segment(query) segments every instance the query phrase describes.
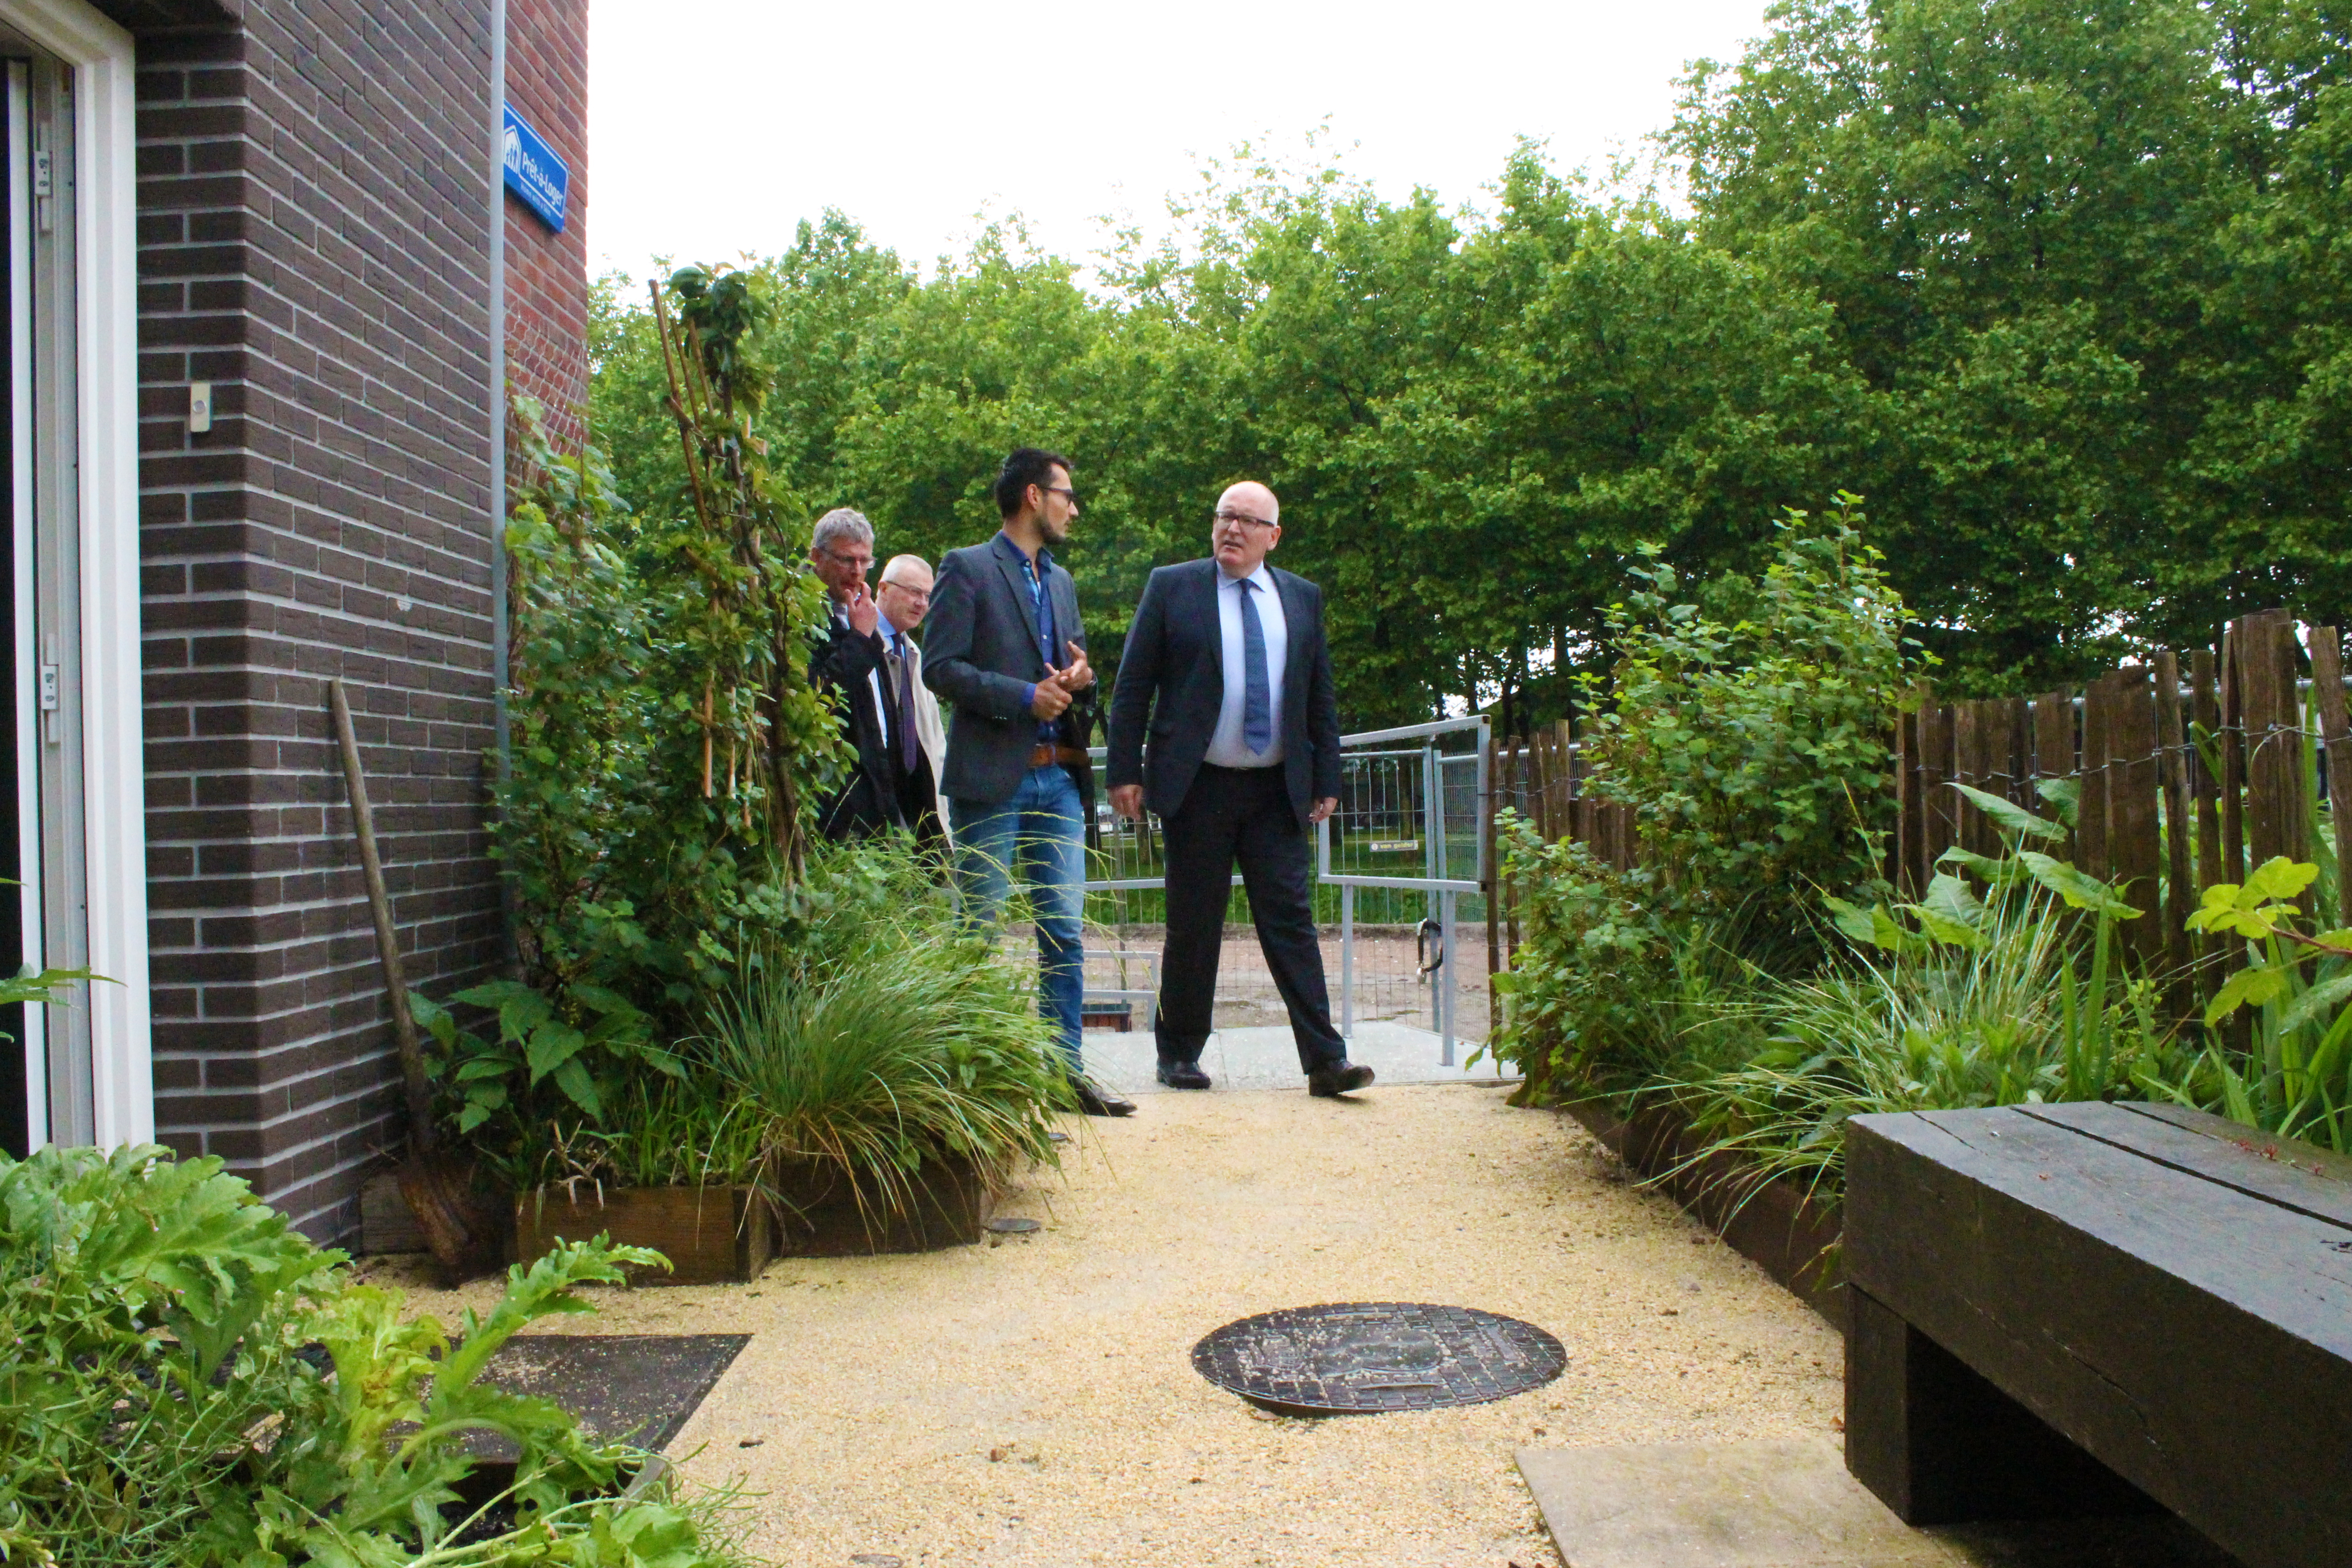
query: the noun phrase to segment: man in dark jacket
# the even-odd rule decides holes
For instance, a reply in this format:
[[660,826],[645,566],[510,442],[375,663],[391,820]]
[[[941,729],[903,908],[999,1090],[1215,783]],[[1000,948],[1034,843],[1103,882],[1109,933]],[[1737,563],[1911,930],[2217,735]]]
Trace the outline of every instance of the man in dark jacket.
[[1311,910],[1307,831],[1336,809],[1339,787],[1339,728],[1318,587],[1265,563],[1280,537],[1278,500],[1265,485],[1244,481],[1224,490],[1213,515],[1213,558],[1157,569],[1149,579],[1125,643],[1111,706],[1108,774],[1114,810],[1138,820],[1147,805],[1161,818],[1168,913],[1157,1034],[1160,1081],[1172,1088],[1207,1089],[1211,1081],[1197,1063],[1208,1037],[1231,877],[1238,862],[1263,952],[1287,1011],[1310,1093],[1331,1097],[1371,1083],[1372,1068],[1349,1063],[1330,1016],[1324,966]]
[[1073,579],[1051,554],[1067,537],[1079,510],[1066,458],[1024,447],[1008,455],[993,488],[1003,528],[987,542],[948,553],[936,578],[924,652],[923,679],[952,710],[941,789],[949,798],[961,893],[974,918],[997,919],[1017,872],[1028,882],[1040,951],[1040,1012],[1053,1024],[1080,1108],[1094,1115],[1128,1115],[1135,1106],[1084,1077],[1080,1055],[1083,977],[1084,822],[1093,805],[1087,744],[1095,677],[1087,661]]
[[885,646],[878,631],[880,613],[866,582],[874,561],[874,533],[868,520],[852,509],[837,508],[818,518],[812,533],[812,568],[828,589],[831,634],[812,654],[810,679],[835,700],[845,739],[855,750],[856,763],[846,781],[818,810],[817,829],[825,837],[843,840],[867,837],[892,826],[906,826],[890,742],[899,726],[894,696],[881,674],[887,668]]

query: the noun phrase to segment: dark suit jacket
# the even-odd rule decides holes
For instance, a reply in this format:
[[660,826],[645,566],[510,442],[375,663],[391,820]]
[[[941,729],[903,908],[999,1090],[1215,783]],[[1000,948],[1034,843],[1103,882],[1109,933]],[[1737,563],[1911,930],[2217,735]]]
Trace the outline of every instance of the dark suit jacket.
[[[923,680],[952,710],[941,788],[946,796],[995,805],[1010,799],[1029,770],[1028,757],[1039,740],[1039,722],[1028,705],[1025,690],[1046,678],[1024,556],[1002,531],[986,542],[948,552],[938,574],[925,626]],[[1048,553],[1045,582],[1055,620],[1057,642],[1086,646],[1073,578]],[[1076,700],[1055,725],[1058,744],[1084,747],[1093,726],[1093,688]],[[1093,794],[1091,769],[1070,769],[1090,806]]]
[[[1108,782],[1111,785],[1142,783],[1149,808],[1164,818],[1179,809],[1202,763],[1223,698],[1223,648],[1216,594],[1220,571],[1213,559],[1155,569],[1147,584],[1122,652],[1109,716]],[[1294,574],[1268,567],[1281,599],[1287,629],[1282,705],[1283,766],[1289,796],[1302,827],[1315,800],[1339,795],[1339,727],[1318,586]]]
[[861,637],[835,609],[828,639],[815,647],[811,658],[810,679],[834,700],[845,740],[856,749],[856,762],[850,775],[818,812],[818,831],[824,837],[839,839],[866,837],[890,826],[907,826],[889,746],[890,722],[895,715],[877,709],[873,672],[887,670],[879,633]]

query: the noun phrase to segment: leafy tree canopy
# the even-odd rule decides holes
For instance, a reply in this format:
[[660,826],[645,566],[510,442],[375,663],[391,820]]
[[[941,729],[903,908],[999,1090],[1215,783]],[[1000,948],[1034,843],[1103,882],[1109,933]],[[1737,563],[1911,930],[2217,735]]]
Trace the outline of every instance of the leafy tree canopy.
[[[1685,575],[1762,571],[1779,511],[1843,488],[1868,497],[1871,542],[1953,689],[2032,690],[2096,669],[2132,646],[2204,641],[2225,616],[2280,603],[2320,622],[2352,616],[2347,485],[2352,471],[2352,6],[2274,0],[1783,0],[1738,63],[1695,63],[1664,149],[1687,170],[1690,211],[1559,174],[1532,144],[1511,156],[1486,210],[1448,211],[1427,193],[1385,202],[1329,164],[1282,166],[1246,148],[1171,203],[1178,231],[1157,247],[1126,232],[1084,272],[1003,226],[923,273],[832,212],[747,270],[768,311],[755,358],[776,374],[763,416],[775,479],[812,511],[852,503],[876,521],[882,551],[937,555],[994,529],[987,486],[1004,450],[1028,441],[1070,452],[1084,509],[1069,555],[1105,668],[1150,567],[1202,554],[1214,494],[1236,477],[1265,479],[1285,502],[1280,563],[1326,584],[1348,723],[1414,720],[1465,700],[1545,718],[1574,700],[1574,674],[1608,665],[1608,604],[1645,543]],[[646,310],[609,279],[595,300],[592,422],[641,517],[678,505],[684,479]]]

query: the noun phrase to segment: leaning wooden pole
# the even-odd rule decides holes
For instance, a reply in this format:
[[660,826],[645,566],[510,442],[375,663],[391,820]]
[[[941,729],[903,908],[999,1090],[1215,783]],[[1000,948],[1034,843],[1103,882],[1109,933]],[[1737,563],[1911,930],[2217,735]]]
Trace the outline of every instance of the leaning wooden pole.
[[371,807],[350,708],[342,680],[330,679],[329,691],[383,977],[388,993],[409,1118],[409,1144],[418,1157],[433,1152],[435,1141],[430,1091],[421,1044],[409,1007],[394,926],[375,837]]

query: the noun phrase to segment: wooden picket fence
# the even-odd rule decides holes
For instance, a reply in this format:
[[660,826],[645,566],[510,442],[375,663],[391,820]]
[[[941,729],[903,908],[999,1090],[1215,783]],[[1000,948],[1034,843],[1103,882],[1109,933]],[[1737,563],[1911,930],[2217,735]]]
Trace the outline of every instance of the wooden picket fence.
[[[1958,782],[2053,817],[2040,781],[2077,780],[2077,825],[2064,843],[2044,847],[2087,871],[2123,885],[2124,896],[2148,912],[2120,928],[2144,971],[2179,970],[2205,953],[2182,923],[2210,885],[2243,882],[2247,869],[2276,856],[2308,861],[2322,853],[2307,745],[2316,743],[2318,782],[2334,821],[2339,908],[2311,912],[2324,923],[2352,927],[2352,837],[2336,804],[2352,797],[2352,727],[2347,727],[2343,643],[2336,627],[2313,626],[2302,637],[2286,611],[2263,611],[2230,623],[2214,648],[2167,650],[2105,674],[2078,691],[2063,688],[2039,697],[1939,702],[1926,687],[1895,725],[1891,780],[1899,808],[1886,874],[1906,899],[1919,897],[1948,847],[1999,854],[1999,834],[1984,812],[1948,785]],[[1641,849],[1631,809],[1588,798],[1584,752],[1568,721],[1496,747],[1496,804],[1518,805],[1547,838],[1574,837],[1621,870],[1635,865]],[[1502,931],[1489,950],[1499,964],[1516,943],[1516,897],[1507,879],[1499,901]]]

